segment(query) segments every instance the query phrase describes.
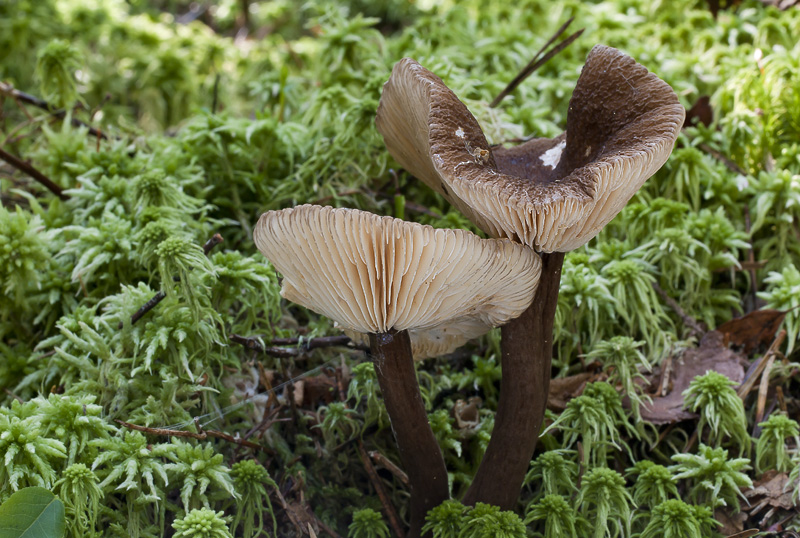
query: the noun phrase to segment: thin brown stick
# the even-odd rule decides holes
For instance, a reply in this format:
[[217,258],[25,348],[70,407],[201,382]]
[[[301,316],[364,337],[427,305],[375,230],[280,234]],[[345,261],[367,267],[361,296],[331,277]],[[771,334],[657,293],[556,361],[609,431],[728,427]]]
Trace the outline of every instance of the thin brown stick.
[[378,451],[374,450],[369,452],[369,456],[377,463],[378,463],[384,467],[404,484],[408,486],[409,482],[408,475],[393,462]]
[[756,418],[755,422],[757,424],[763,421],[766,402],[769,386],[769,377],[777,355],[771,353],[761,376],[757,401]]
[[[145,314],[151,310],[163,300],[167,296],[163,291],[159,291],[141,307],[131,316],[131,324],[133,325],[142,318]],[[123,327],[123,323],[121,321],[118,326],[118,330]]]
[[241,345],[248,349],[274,357],[279,358],[286,358],[299,357],[314,349],[340,346],[363,351],[369,349],[363,346],[350,346],[351,340],[348,336],[331,336],[314,338],[305,340],[301,346],[296,345],[300,342],[300,338],[279,338],[271,340],[271,343],[280,346],[295,346],[297,347],[286,347],[264,346],[258,341],[258,337],[247,337],[235,334],[230,334],[230,341]]
[[363,442],[359,439],[357,444],[360,457],[371,482],[376,491],[383,506],[384,512],[397,538],[404,538],[404,532],[398,515],[394,507],[391,503],[380,479],[364,447]]
[[279,487],[274,488],[280,504],[290,521],[295,527],[301,536],[304,532],[301,527],[294,510],[290,508],[288,504]]
[[695,430],[688,440],[686,444],[683,449],[683,452],[688,452],[692,450],[699,437],[699,432],[696,428]]
[[350,338],[344,335],[335,335],[331,336],[319,337],[308,339],[301,339],[300,337],[282,338],[272,338],[271,343],[276,346],[296,346],[302,342],[302,348],[308,350],[333,346],[345,346],[352,342]]
[[[146,314],[166,298],[165,292],[159,291],[131,316],[131,325],[135,324],[138,321]],[[222,237],[218,232],[203,245],[203,250],[205,255],[208,255],[215,246],[223,242]],[[118,329],[122,329],[124,325],[121,320],[118,325]]]
[[0,148],[0,158],[15,168],[25,173],[41,184],[55,195],[62,200],[68,200],[69,196],[64,193],[62,188],[30,164],[17,157],[6,152]]
[[152,428],[136,425],[115,418],[115,422],[129,429],[135,430],[150,435],[155,435],[173,437],[180,437],[191,438],[199,440],[204,440],[208,437],[212,437],[221,439],[250,448],[270,453],[268,448],[222,432],[214,430],[204,430],[196,420],[195,422],[199,430],[199,433],[182,430],[173,430],[161,428]]
[[5,393],[13,398],[22,404],[24,402],[21,397],[20,397],[7,388],[4,387],[3,389]]
[[287,424],[290,435],[294,433],[299,415],[295,394],[295,387],[294,383],[295,377],[291,375],[289,368],[286,363],[290,361],[278,361],[278,367],[283,378],[287,380],[285,383],[287,399],[288,399],[292,420]]
[[324,522],[315,514],[311,508],[307,508],[307,512],[315,521],[320,528],[326,533],[333,538],[342,538],[340,535]]
[[786,401],[782,386],[776,386],[776,396],[778,403],[779,407],[784,414],[788,414],[788,410]]
[[579,30],[562,41],[538,60],[537,59],[566,29],[573,22],[574,17],[569,19],[563,24],[534,56],[531,60],[498,95],[488,106],[494,108],[509,94],[537,69],[543,65],[557,54],[563,50],[579,37],[583,33],[585,29]]
[[[8,83],[0,82],[0,93],[19,101],[29,104],[46,111],[58,118],[65,118],[67,111],[62,109],[57,109],[42,99],[18,90]],[[89,133],[99,139],[108,139],[108,136],[97,129],[86,123],[75,118],[71,118],[71,124],[76,127],[86,127]]]
[[720,152],[714,149],[707,144],[700,144],[699,149],[707,153],[724,164],[729,170],[740,175],[745,176],[748,174],[732,160]]
[[687,314],[674,299],[669,296],[658,284],[657,282],[653,281],[652,286],[656,292],[664,301],[682,320],[685,326],[689,329],[691,334],[699,339],[707,332],[697,320]]
[[21,134],[15,137],[16,134],[33,124],[47,120],[47,116],[40,116],[42,117],[35,118],[21,122],[14,127],[5,137],[0,143],[0,146],[5,146],[13,144],[30,135],[30,133],[26,134]]
[[216,246],[220,244],[224,241],[223,237],[219,233],[215,233],[209,240],[204,243],[203,248],[202,246],[205,255],[208,256],[211,250]]
[[[748,258],[749,266],[748,270],[751,278],[750,287],[752,302],[752,309],[758,309],[757,303],[758,283],[756,274],[754,250],[751,240],[748,252]],[[744,212],[746,232],[751,239],[751,218],[748,204],[744,204]]]
[[776,337],[765,354],[761,358],[757,366],[746,380],[741,384],[737,390],[737,395],[743,399],[747,396],[754,386],[759,377],[759,376],[766,366],[769,359],[776,354],[778,349],[787,335],[785,330],[781,330]]

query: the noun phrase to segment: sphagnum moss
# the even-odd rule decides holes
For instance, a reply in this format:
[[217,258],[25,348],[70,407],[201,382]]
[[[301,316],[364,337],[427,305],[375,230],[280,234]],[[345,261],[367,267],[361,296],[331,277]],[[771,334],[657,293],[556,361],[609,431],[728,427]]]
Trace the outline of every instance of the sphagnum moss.
[[[586,53],[595,42],[613,43],[652,68],[676,90],[687,109],[702,95],[710,96],[713,124],[692,123],[681,131],[678,152],[598,239],[568,257],[555,328],[559,376],[581,371],[580,355],[619,335],[647,342],[641,350],[650,362],[658,365],[665,349],[685,336],[682,323],[653,291],[654,281],[690,315],[712,327],[729,318],[750,294],[750,277],[737,269],[752,247],[754,260],[768,263],[754,275],[768,307],[787,310],[797,306],[797,237],[800,122],[797,105],[800,11],[779,12],[754,1],[713,15],[698,3],[599,2],[590,5],[569,0],[557,6],[534,0],[491,7],[483,0],[428,6],[393,0],[375,3],[329,1],[301,7],[288,0],[250,5],[250,36],[265,24],[272,30],[262,39],[234,40],[211,31],[200,19],[177,25],[151,2],[89,4],[78,0],[0,2],[3,146],[67,189],[68,202],[59,201],[7,166],[0,172],[0,277],[4,291],[0,299],[0,416],[6,449],[23,438],[44,461],[38,469],[20,450],[1,468],[19,477],[18,485],[66,481],[71,457],[95,471],[101,484],[129,457],[127,440],[137,447],[145,475],[177,453],[163,437],[130,438],[116,431],[115,417],[145,426],[190,429],[192,415],[214,414],[210,426],[245,437],[255,424],[248,404],[232,409],[225,381],[232,372],[257,370],[248,351],[226,342],[230,333],[264,338],[333,334],[331,324],[303,310],[280,306],[276,275],[252,270],[255,253],[247,234],[258,212],[309,202],[354,206],[444,227],[470,226],[438,196],[419,188],[389,157],[372,122],[389,65],[406,54],[421,59],[476,110],[491,144],[528,134],[551,137],[563,130],[570,95]],[[369,486],[352,444],[327,452],[321,430],[306,423],[322,403],[303,403],[294,422],[273,422],[259,442],[275,450],[273,461],[220,440],[210,442],[234,475],[241,457],[258,457],[289,496],[300,495],[324,522],[343,535]],[[470,349],[475,360],[453,357],[423,371],[427,412],[441,424],[442,441],[462,449],[447,451],[456,490],[465,486],[489,440],[497,391],[498,337],[494,336]],[[97,525],[112,536],[159,536],[184,513],[164,498],[179,498],[179,484],[164,484],[155,470],[152,488],[119,477],[104,484]],[[345,390],[366,447],[395,462],[375,379],[344,350],[344,371],[353,367],[355,379]],[[591,32],[551,60],[493,110],[485,106],[548,37],[530,28],[558,27],[566,10]],[[174,267],[159,275],[157,247],[171,236],[198,245],[219,231],[225,239],[207,265],[185,267],[189,290],[181,290]],[[302,359],[258,357],[278,383],[333,359],[332,351],[301,352]],[[9,96],[7,83],[53,103],[81,100],[88,110],[68,110],[64,120]],[[794,443],[766,425],[756,443],[756,465],[764,469]],[[479,426],[461,430],[450,415],[456,400],[481,397]],[[695,248],[690,272],[662,252],[663,241],[631,254],[655,238]],[[632,453],[611,451],[621,469],[643,461],[642,443],[622,428]],[[680,454],[688,436],[678,426],[659,444],[657,458]],[[40,424],[38,397],[52,394],[69,408]],[[666,527],[669,514],[638,511],[633,531]],[[377,464],[392,503],[404,513],[404,487]],[[131,316],[159,290],[177,291],[132,325]],[[238,12],[219,8],[213,16],[217,29],[234,32]],[[799,313],[786,314],[787,351],[797,348]],[[712,529],[709,506],[691,507],[705,537]],[[554,428],[539,444],[559,450],[565,436]],[[212,511],[235,514],[229,500],[208,500]],[[746,470],[738,462],[729,495],[742,487]],[[579,518],[593,514],[594,506],[569,504]],[[33,65],[42,56],[41,82],[50,83],[43,94]],[[799,493],[796,457],[790,478],[795,499]],[[674,483],[691,491],[696,478],[687,476]],[[88,122],[102,133],[100,139],[72,119]],[[533,532],[547,532],[542,519],[528,522]],[[526,505],[539,490],[535,483],[523,495]],[[252,506],[272,493],[253,490]],[[385,202],[401,196],[407,201],[393,209]],[[277,507],[279,531],[288,525]]]

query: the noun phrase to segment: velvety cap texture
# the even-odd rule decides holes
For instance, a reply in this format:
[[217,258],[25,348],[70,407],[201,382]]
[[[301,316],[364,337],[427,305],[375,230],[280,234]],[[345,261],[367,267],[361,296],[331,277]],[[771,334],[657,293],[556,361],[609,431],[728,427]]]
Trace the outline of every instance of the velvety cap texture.
[[385,333],[392,329],[410,331],[419,351],[428,356],[447,352],[477,336],[520,315],[530,304],[540,276],[541,262],[535,252],[507,240],[483,239],[465,230],[438,229],[357,210],[305,205],[294,208],[264,213],[255,227],[254,240],[258,248],[283,276],[282,296],[334,320],[344,328],[361,333]]

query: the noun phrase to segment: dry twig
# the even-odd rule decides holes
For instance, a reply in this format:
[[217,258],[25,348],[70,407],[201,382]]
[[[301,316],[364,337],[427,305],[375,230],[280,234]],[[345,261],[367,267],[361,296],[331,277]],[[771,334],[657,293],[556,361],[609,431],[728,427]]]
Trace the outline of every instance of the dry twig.
[[[131,325],[135,324],[140,319],[148,312],[160,303],[166,296],[165,292],[159,291],[131,316]],[[222,236],[218,233],[204,243],[202,248],[206,257],[215,246],[223,242]],[[121,320],[118,325],[118,330],[122,329],[124,325]]]
[[172,437],[183,437],[204,440],[209,437],[219,438],[239,445],[269,453],[267,447],[241,439],[238,435],[234,436],[215,430],[204,430],[200,424],[198,419],[195,417],[195,424],[199,433],[182,430],[173,430],[161,428],[152,428],[141,426],[115,419],[115,422],[127,428],[151,435],[158,435]]
[[[57,109],[45,101],[39,98],[16,89],[11,84],[0,82],[0,94],[5,95],[14,99],[47,111],[57,118],[64,118],[67,112],[63,109]],[[75,118],[71,118],[71,124],[76,127],[86,127],[89,133],[99,139],[108,139],[108,136],[97,129]]]
[[563,50],[579,37],[583,33],[584,29],[579,30],[568,37],[561,42],[543,56],[539,58],[543,53],[566,29],[573,22],[574,17],[566,21],[541,48],[534,56],[531,60],[498,95],[488,106],[494,108],[509,94],[537,69],[543,65],[557,54]]
[[781,330],[778,334],[768,350],[761,358],[757,366],[748,377],[740,386],[737,390],[738,396],[743,399],[747,396],[754,386],[761,373],[765,368],[771,356],[775,355],[786,336],[786,330]]
[[657,282],[653,282],[652,287],[663,300],[682,320],[686,326],[690,330],[691,334],[699,339],[706,333],[706,331],[699,322],[685,312],[676,301],[672,298],[659,286]]
[[235,334],[230,334],[230,341],[241,345],[248,349],[274,357],[279,358],[288,358],[301,356],[313,349],[332,347],[338,346],[347,347],[351,349],[365,350],[369,349],[362,346],[350,346],[351,340],[348,336],[331,336],[314,338],[303,341],[301,346],[296,345],[300,343],[300,338],[278,338],[271,340],[271,343],[280,346],[296,346],[298,347],[286,347],[264,346],[259,341],[259,337],[247,337]]
[[357,444],[360,457],[371,482],[376,491],[383,506],[384,511],[397,538],[404,538],[405,534],[398,515],[393,505],[392,505],[376,471],[371,462],[364,447],[363,442],[359,439]]
[[0,158],[16,169],[23,172],[41,184],[60,199],[66,201],[70,197],[64,193],[62,188],[30,164],[19,158],[0,149]]

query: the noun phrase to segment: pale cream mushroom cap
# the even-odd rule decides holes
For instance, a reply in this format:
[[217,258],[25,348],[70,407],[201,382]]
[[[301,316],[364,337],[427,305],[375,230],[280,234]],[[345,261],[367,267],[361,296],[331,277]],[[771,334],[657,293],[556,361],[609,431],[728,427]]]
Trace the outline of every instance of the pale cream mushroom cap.
[[465,230],[438,229],[357,210],[304,205],[295,208],[263,213],[255,227],[254,240],[258,248],[284,277],[281,293],[284,298],[331,318],[344,328],[361,333],[385,333],[391,330],[408,330],[413,333],[431,332],[435,337],[417,351],[426,355],[447,353],[465,341],[519,316],[531,303],[541,273],[541,261],[533,251],[507,240],[483,239]]
[[686,113],[670,86],[613,47],[597,46],[590,52],[570,102],[565,133],[553,139],[535,139],[513,148],[490,148],[476,119],[441,79],[407,57],[396,64],[381,96],[376,123],[390,153],[406,169],[449,200],[482,230],[494,237],[507,237],[544,252],[573,250],[589,241],[620,211],[641,185],[661,167],[671,152]]

